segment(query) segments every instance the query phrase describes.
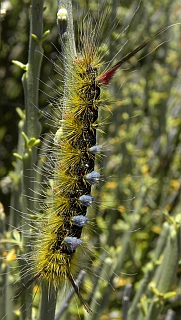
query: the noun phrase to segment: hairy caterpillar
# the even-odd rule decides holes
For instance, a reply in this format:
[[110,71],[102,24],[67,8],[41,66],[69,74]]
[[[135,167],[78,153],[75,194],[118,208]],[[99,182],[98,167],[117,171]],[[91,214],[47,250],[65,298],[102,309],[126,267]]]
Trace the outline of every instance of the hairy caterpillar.
[[[54,155],[49,160],[52,167],[53,176],[53,183],[47,192],[49,193],[43,209],[45,213],[38,223],[38,227],[40,234],[32,257],[32,270],[34,274],[32,281],[39,278],[45,279],[49,285],[53,285],[56,289],[63,280],[69,280],[79,298],[87,310],[89,310],[77,287],[73,278],[77,262],[76,252],[81,244],[81,235],[82,229],[87,222],[86,212],[87,208],[94,200],[91,194],[91,186],[99,181],[100,177],[99,173],[94,170],[94,164],[95,154],[102,149],[96,142],[97,116],[97,112],[101,104],[100,87],[109,83],[114,74],[119,67],[136,53],[148,44],[150,40],[146,41],[132,52],[111,68],[100,73],[101,61],[97,49],[96,43],[95,28],[89,24],[89,31],[93,39],[93,43],[87,32],[82,31],[82,48],[80,57],[73,56],[69,57],[73,61],[72,65],[71,78],[67,80],[69,83],[65,104],[63,105],[64,113],[63,117],[57,112],[57,119],[54,120],[58,130],[55,135],[54,140]],[[59,129],[60,123],[62,123],[61,129]]]

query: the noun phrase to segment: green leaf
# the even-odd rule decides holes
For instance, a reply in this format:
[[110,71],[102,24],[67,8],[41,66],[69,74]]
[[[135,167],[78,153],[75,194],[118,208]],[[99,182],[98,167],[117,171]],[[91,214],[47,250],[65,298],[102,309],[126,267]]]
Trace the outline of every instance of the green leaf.
[[25,71],[27,71],[27,65],[24,64],[19,61],[15,60],[12,60],[12,63],[19,67]]
[[22,161],[23,159],[21,155],[17,153],[13,153],[13,157],[14,156],[18,159]]

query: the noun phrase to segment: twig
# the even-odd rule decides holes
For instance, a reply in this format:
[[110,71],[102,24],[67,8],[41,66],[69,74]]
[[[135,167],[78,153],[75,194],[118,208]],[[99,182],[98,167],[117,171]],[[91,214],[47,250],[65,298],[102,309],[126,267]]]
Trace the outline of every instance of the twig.
[[[71,299],[75,293],[74,289],[72,288],[71,288],[68,294],[64,300],[63,300],[61,305],[58,311],[55,316],[55,320],[59,320],[62,315],[68,307],[69,303]],[[85,271],[83,270],[81,270],[77,278],[76,283],[76,284],[78,288],[80,284],[81,284],[83,280],[85,275]]]

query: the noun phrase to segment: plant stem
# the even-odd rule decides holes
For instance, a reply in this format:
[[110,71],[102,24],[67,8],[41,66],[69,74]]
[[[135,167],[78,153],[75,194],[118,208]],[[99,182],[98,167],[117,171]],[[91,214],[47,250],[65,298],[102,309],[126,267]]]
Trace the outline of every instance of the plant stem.
[[[69,303],[70,303],[71,299],[75,293],[74,289],[72,287],[69,292],[65,298],[62,302],[57,313],[55,317],[55,320],[59,320],[62,316],[68,307]],[[85,271],[83,270],[81,270],[76,280],[76,283],[78,287],[80,286],[81,282],[82,282],[85,275]]]
[[[25,133],[28,139],[34,138],[36,139],[40,136],[41,127],[38,118],[38,103],[39,83],[40,71],[43,54],[42,44],[41,43],[43,27],[43,0],[31,0],[30,30],[29,47],[28,62],[26,71],[22,77],[22,81],[24,90],[26,115],[25,126]],[[32,212],[34,209],[34,202],[31,200],[34,196],[34,176],[33,167],[37,159],[37,147],[30,147],[25,143],[23,158],[22,192],[25,196],[23,198],[23,212]],[[21,302],[21,319],[31,319],[31,310],[32,296],[28,290],[22,295]],[[24,217],[22,222],[23,230],[22,234],[25,251],[27,251],[27,234],[30,234],[29,225]],[[23,283],[27,283],[31,275],[26,273],[26,276],[22,279]],[[21,261],[21,270],[25,270],[27,265],[26,261]]]
[[55,316],[55,312],[57,296],[57,289],[56,291],[53,287],[49,288],[47,286],[45,282],[43,280],[42,285],[42,295],[41,304],[39,320],[53,320]]
[[141,298],[146,291],[148,284],[151,280],[155,271],[155,261],[158,260],[160,255],[164,249],[165,243],[166,243],[169,231],[169,225],[166,221],[163,225],[163,227],[162,232],[158,240],[157,246],[156,246],[153,258],[152,260],[146,267],[144,276],[140,283],[139,287],[137,290],[133,300],[130,307],[128,315],[128,320],[133,320],[138,317],[139,311],[140,313],[139,303],[141,299]]
[[[58,26],[61,45],[64,68],[64,94],[63,101],[64,103],[63,108],[64,111],[66,102],[67,82],[69,78],[70,80],[71,74],[71,69],[72,71],[71,64],[73,63],[73,59],[76,55],[76,51],[74,35],[73,19],[72,8],[72,0],[58,0],[57,24]],[[66,10],[67,11],[66,22],[62,19],[60,13],[62,9]],[[63,33],[62,29],[64,28],[65,22],[66,24],[66,31],[65,28]]]
[[[15,170],[11,176],[13,186],[12,189],[10,205],[10,221],[9,232],[12,232],[13,228],[18,228],[21,224],[21,218],[18,212],[22,212],[21,190],[21,180],[22,162],[17,158],[16,163]],[[2,313],[4,307],[4,316],[6,316],[6,320],[12,320],[13,314],[12,297],[14,293],[14,280],[9,276],[11,273],[11,268],[9,264],[7,264],[6,271],[2,276],[3,279],[5,279],[5,300],[4,298],[5,303],[1,309]],[[24,120],[22,117],[19,123],[17,153],[21,155],[22,153],[22,149],[23,141],[22,132],[24,129]],[[7,251],[9,252],[13,247],[16,248],[16,240],[12,238],[10,239],[4,239],[4,243],[7,243]],[[4,231],[4,238],[6,233]]]

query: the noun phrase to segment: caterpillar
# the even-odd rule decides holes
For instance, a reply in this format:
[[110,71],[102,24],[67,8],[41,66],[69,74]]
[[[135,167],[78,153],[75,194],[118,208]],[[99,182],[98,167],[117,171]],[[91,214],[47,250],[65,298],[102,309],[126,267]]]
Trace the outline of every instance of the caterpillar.
[[[37,279],[44,279],[48,287],[52,286],[56,289],[65,281],[69,281],[86,310],[90,313],[90,308],[84,300],[74,279],[78,266],[79,250],[82,245],[82,231],[84,226],[88,224],[87,208],[94,203],[94,199],[91,193],[92,186],[97,184],[100,179],[100,173],[95,170],[95,164],[96,154],[102,151],[102,146],[97,143],[96,136],[96,132],[98,128],[98,113],[99,109],[104,107],[102,100],[101,91],[103,87],[109,84],[115,73],[123,64],[150,43],[152,39],[148,39],[134,50],[126,55],[112,67],[102,71],[101,70],[103,63],[97,47],[96,24],[95,28],[88,18],[88,25],[85,24],[80,36],[81,46],[81,54],[76,56],[69,56],[71,63],[69,64],[70,70],[70,77],[65,80],[69,83],[66,89],[66,98],[60,106],[60,110],[56,110],[56,118],[54,118],[54,124],[57,129],[53,139],[53,153],[49,156],[48,163],[52,175],[50,184],[45,191],[47,195],[42,209],[43,213],[37,220],[37,226],[38,234],[35,241],[33,253],[28,257],[31,262],[30,270],[34,274],[27,286]],[[64,33],[66,29],[66,20],[63,29]],[[154,37],[159,35],[164,29],[157,33]],[[19,291],[14,299],[20,295]]]

